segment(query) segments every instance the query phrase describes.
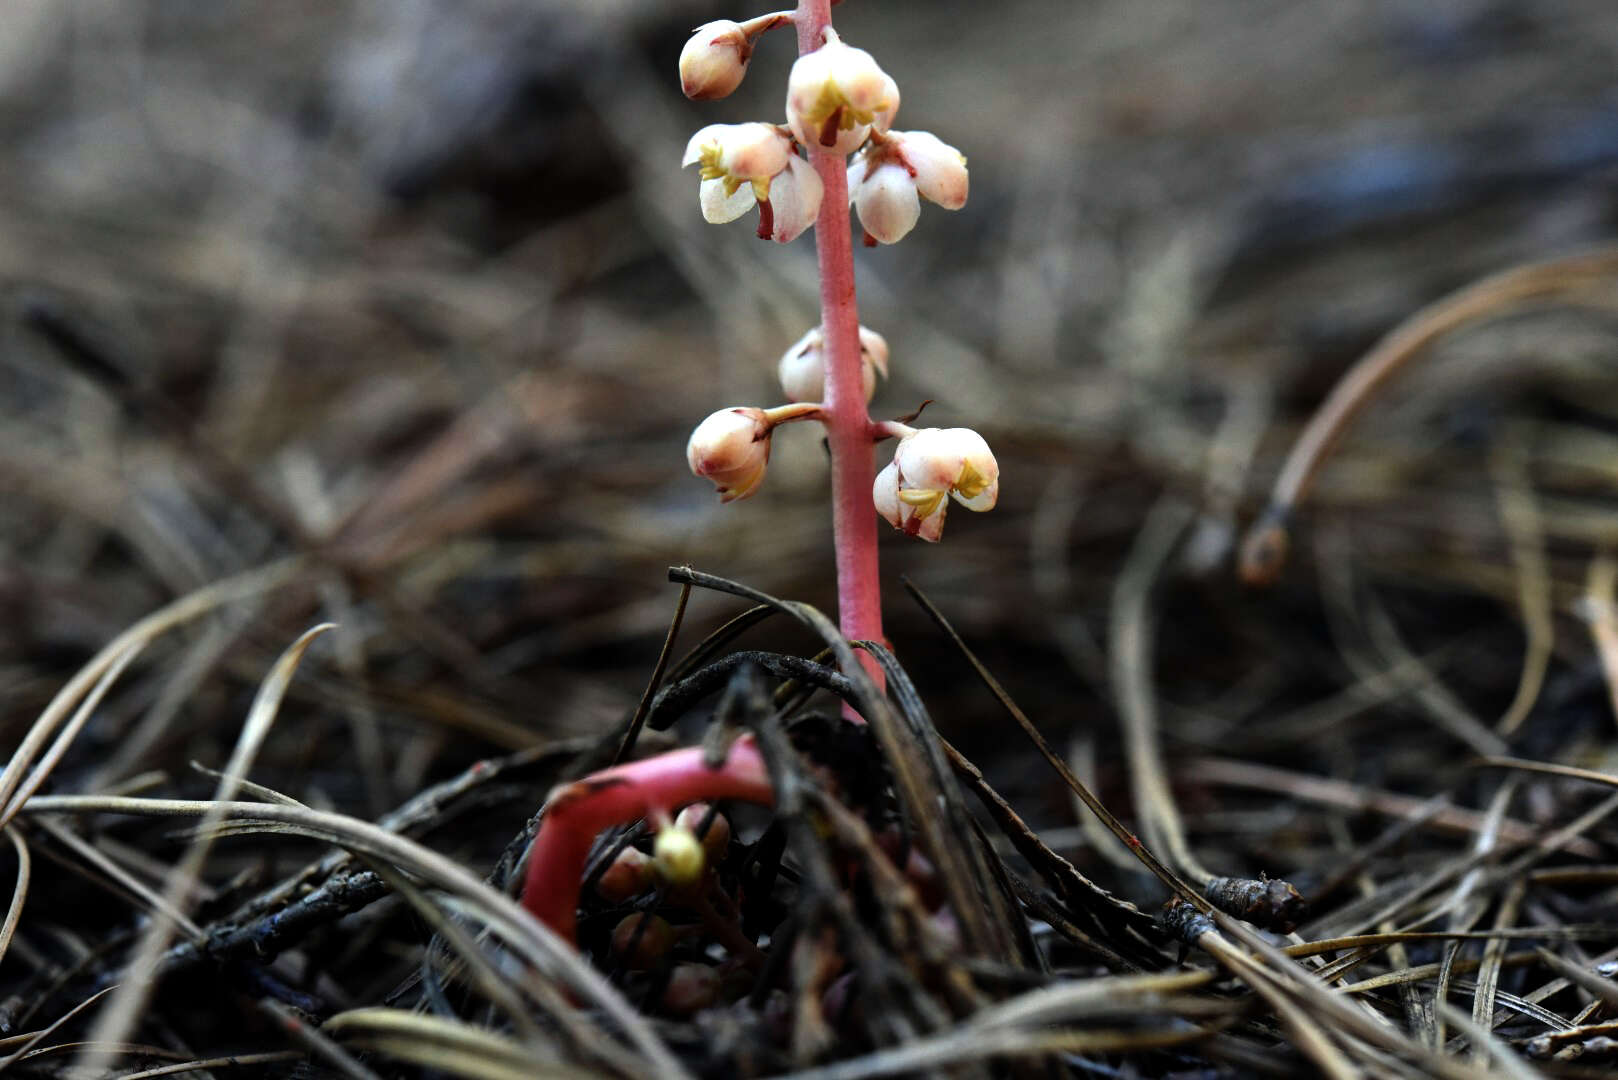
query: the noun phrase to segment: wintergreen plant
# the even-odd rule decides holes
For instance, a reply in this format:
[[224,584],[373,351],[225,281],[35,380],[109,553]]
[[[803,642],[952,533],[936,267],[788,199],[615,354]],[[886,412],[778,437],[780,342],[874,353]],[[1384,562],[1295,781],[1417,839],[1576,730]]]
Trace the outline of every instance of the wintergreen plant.
[[[867,407],[890,360],[887,339],[858,323],[850,207],[854,207],[866,245],[897,243],[917,225],[922,199],[951,210],[964,206],[969,188],[966,158],[931,132],[893,130],[900,103],[899,87],[868,52],[844,43],[831,26],[831,0],[802,0],[795,10],[770,13],[741,23],[723,19],[698,28],[680,54],[683,93],[695,100],[723,99],[741,85],[759,38],[776,27],[795,26],[800,54],[788,77],[784,123],[709,124],[689,139],[682,164],[699,168],[698,205],[707,222],[730,223],[757,209],[757,236],[787,244],[814,226],[820,278],[821,318],[779,361],[780,382],[789,404],[774,407],[732,406],[718,410],[697,425],[686,448],[690,470],[714,483],[724,502],[749,498],[764,483],[774,427],[791,422],[816,420],[825,427],[830,454],[840,630],[849,640],[882,640],[875,522],[879,516],[908,535],[938,541],[950,498],[974,512],[993,508],[999,491],[998,465],[985,440],[967,428],[912,428],[898,421],[872,421]],[[583,866],[595,837],[606,828],[647,817],[658,833],[652,859],[628,848],[601,878],[604,894],[622,899],[650,887],[655,877],[680,887],[700,878],[706,856],[685,815],[674,822],[671,812],[692,802],[731,799],[770,804],[771,786],[756,745],[744,736],[715,769],[698,749],[682,750],[605,770],[559,789],[548,799],[529,859],[523,903],[556,931],[572,938]],[[877,474],[873,461],[876,442],[897,439],[893,461]]]

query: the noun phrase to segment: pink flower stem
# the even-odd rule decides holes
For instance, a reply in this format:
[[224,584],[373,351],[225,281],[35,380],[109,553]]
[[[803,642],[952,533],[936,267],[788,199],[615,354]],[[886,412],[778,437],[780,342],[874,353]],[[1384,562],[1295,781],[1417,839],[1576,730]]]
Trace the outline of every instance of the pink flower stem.
[[[876,517],[872,502],[874,446],[864,397],[845,158],[811,145],[806,150],[824,185],[824,194],[815,232],[819,268],[824,342],[827,372],[824,417],[832,462],[833,525],[840,630],[847,639],[883,641],[877,549]],[[795,16],[800,56],[821,47],[830,21],[831,0],[800,0]],[[880,691],[884,683],[881,668],[863,651],[860,659]],[[858,715],[845,706],[845,715],[858,722]]]
[[576,941],[576,916],[581,882],[593,841],[604,829],[671,812],[691,802],[735,799],[772,806],[774,793],[763,761],[750,735],[734,742],[724,763],[715,770],[705,765],[703,748],[684,749],[603,770],[558,789],[548,798],[529,856],[522,901],[530,912],[570,943]]

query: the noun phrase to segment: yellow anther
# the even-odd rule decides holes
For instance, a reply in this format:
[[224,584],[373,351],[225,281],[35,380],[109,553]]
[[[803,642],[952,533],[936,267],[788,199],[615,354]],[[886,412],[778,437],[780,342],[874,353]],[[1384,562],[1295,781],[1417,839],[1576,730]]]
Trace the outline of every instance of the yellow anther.
[[923,489],[900,489],[897,496],[899,501],[914,508],[916,518],[925,518],[936,512],[944,502],[945,492]]
[[954,485],[954,489],[962,498],[969,499],[975,498],[987,488],[989,480],[969,461],[964,464],[959,477]]

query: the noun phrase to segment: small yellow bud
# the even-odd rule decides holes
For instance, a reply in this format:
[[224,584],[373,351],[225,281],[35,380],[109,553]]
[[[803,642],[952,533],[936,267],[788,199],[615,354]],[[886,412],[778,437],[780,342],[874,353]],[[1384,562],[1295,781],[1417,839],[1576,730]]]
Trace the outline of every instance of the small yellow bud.
[[671,886],[682,887],[696,883],[704,872],[706,861],[702,844],[690,829],[682,826],[670,826],[659,832],[654,843],[653,862],[661,878]]

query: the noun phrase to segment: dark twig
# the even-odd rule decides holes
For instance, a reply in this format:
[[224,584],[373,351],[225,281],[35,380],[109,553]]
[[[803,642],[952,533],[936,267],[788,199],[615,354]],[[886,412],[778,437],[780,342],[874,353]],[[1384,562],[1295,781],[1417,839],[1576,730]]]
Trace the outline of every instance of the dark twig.
[[1164,864],[1139,838],[1126,828],[1072,772],[1062,758],[1053,751],[1037,729],[965,643],[932,602],[909,579],[901,578],[905,588],[935,623],[950,639],[1003,708],[1017,723],[1041,754],[1068,786],[1155,876],[1183,899],[1202,910],[1209,909],[1208,901]]
[[674,643],[683,620],[691,589],[688,583],[681,586],[674,612],[652,674],[632,716],[629,721],[611,763],[617,765],[627,760],[646,720],[654,695],[660,686],[668,665]]
[[748,651],[726,655],[678,681],[670,684],[657,694],[650,708],[646,722],[654,730],[664,730],[697,700],[721,688],[741,666],[751,664],[775,676],[821,687],[848,701],[856,699],[854,685],[847,677],[832,669],[799,657],[760,651]]
[[897,793],[918,833],[924,851],[938,868],[947,894],[960,922],[967,948],[983,956],[1010,959],[1010,942],[1003,937],[1004,927],[996,929],[984,913],[980,891],[963,866],[964,853],[951,846],[959,842],[951,838],[937,815],[938,807],[960,797],[958,791],[948,793],[941,783],[953,784],[953,778],[928,769],[926,752],[909,725],[898,721],[858,659],[853,648],[826,616],[807,604],[780,601],[758,590],[684,567],[670,568],[670,580],[691,583],[775,607],[812,629],[833,650],[842,673],[853,682],[853,701],[878,741],[894,779]]

